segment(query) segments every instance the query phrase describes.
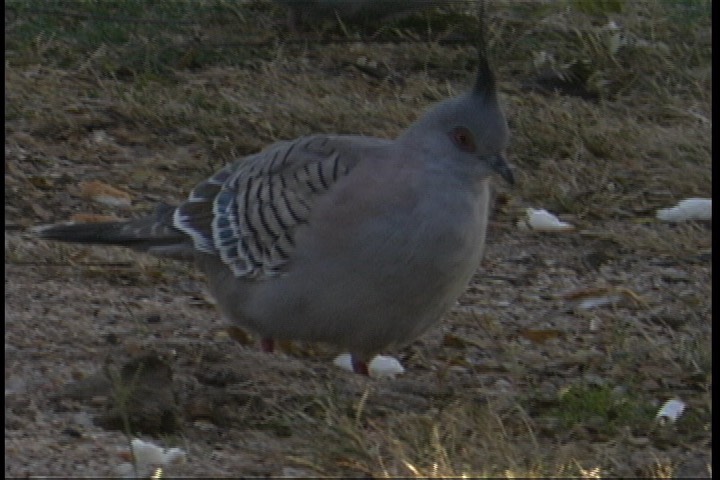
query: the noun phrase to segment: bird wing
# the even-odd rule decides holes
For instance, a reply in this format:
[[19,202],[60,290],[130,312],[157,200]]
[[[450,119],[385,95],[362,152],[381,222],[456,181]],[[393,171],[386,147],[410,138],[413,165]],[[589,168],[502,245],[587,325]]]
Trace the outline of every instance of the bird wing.
[[195,187],[186,201],[177,207],[174,213],[173,226],[190,236],[197,251],[219,256],[237,278],[260,279],[276,276],[283,272],[291,257],[297,228],[307,222],[316,198],[324,194],[341,178],[348,175],[361,158],[360,147],[385,144],[390,141],[367,137],[348,136],[316,135],[278,143],[258,153],[232,163]]

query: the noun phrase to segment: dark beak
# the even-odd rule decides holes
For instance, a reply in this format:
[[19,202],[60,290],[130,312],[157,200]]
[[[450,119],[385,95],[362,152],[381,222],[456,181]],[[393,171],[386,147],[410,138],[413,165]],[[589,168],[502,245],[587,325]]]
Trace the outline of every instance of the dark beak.
[[490,158],[490,164],[494,171],[497,173],[506,181],[511,185],[515,185],[515,181],[513,173],[506,160],[502,154],[497,154]]

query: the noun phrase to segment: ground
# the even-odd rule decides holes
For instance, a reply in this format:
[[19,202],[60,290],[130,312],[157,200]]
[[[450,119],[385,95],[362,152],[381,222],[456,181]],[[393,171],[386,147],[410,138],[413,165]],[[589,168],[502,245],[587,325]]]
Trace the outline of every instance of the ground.
[[[356,133],[391,138],[431,105],[472,85],[477,22],[471,1],[413,14],[382,27],[318,19],[318,23],[287,26],[283,8],[267,2],[134,2],[85,4],[25,1],[6,3],[5,284],[6,476],[119,476],[132,436],[188,452],[184,462],[163,467],[168,476],[461,476],[697,477],[711,475],[712,302],[711,222],[658,222],[654,213],[684,198],[711,196],[711,32],[709,2],[520,2],[493,2],[487,13],[489,48],[512,133],[509,157],[518,181],[514,188],[495,181],[496,200],[484,259],[465,294],[439,324],[405,348],[392,352],[407,370],[395,379],[373,379],[347,373],[331,365],[337,350],[325,345],[287,344],[275,355],[260,352],[253,338],[227,325],[206,293],[202,276],[190,265],[118,249],[56,244],[36,239],[28,227],[65,220],[80,213],[133,217],[149,211],[160,201],[177,202],[198,182],[234,157],[249,154],[274,141],[317,132]],[[527,207],[548,209],[576,227],[567,232],[538,232],[517,227]],[[95,180],[129,193],[130,207],[110,206],[89,199],[81,183]],[[657,410],[669,399],[680,399],[687,408],[675,422],[656,420]],[[582,305],[587,299],[608,299],[595,306]],[[138,476],[152,473],[140,464]]]

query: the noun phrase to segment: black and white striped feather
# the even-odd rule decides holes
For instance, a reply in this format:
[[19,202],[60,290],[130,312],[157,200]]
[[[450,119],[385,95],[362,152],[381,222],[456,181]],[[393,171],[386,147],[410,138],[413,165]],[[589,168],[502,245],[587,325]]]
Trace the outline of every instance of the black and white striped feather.
[[319,135],[276,144],[265,150],[229,165],[198,185],[191,193],[187,201],[176,208],[173,218],[173,226],[191,237],[196,251],[219,256],[236,277],[259,279],[275,276],[281,273],[291,257],[296,229],[307,222],[315,197],[324,193],[340,178],[348,173],[355,162],[354,155],[341,155],[338,137]]

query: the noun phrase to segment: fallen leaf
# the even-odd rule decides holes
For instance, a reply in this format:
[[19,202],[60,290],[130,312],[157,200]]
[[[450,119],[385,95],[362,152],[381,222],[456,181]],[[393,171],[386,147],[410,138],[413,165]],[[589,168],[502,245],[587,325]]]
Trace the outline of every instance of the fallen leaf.
[[33,186],[39,189],[47,190],[52,189],[54,185],[52,181],[46,177],[36,176],[31,176],[27,179]]
[[462,338],[456,335],[448,333],[443,336],[442,346],[447,347],[459,349],[466,348],[469,342]]
[[597,288],[584,288],[559,295],[560,298],[571,301],[573,309],[582,310],[588,310],[607,305],[615,305],[630,300],[636,304],[645,305],[644,299],[628,288],[620,287],[599,287]]
[[131,204],[131,196],[126,192],[99,181],[95,180],[94,181],[84,182],[80,183],[79,187],[80,191],[80,197],[110,206],[117,207],[129,207]]

